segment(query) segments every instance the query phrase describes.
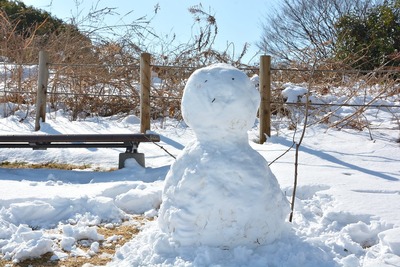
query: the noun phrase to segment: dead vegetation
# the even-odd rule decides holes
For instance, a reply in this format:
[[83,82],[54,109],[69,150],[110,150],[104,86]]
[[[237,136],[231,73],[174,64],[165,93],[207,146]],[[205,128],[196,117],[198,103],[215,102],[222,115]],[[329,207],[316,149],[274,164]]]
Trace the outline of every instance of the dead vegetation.
[[[55,162],[35,163],[31,163],[20,161],[16,161],[12,162],[8,161],[2,161],[4,162],[0,162],[0,168],[4,168],[19,169],[23,168],[26,169],[50,169],[71,170],[83,170],[92,169],[92,166],[88,164],[78,165],[62,163]],[[116,170],[116,168],[112,168],[105,170],[98,167],[93,170],[96,171],[112,171]]]
[[[242,62],[244,56],[247,52],[248,45],[238,49],[231,44],[223,51],[213,50],[213,44],[218,32],[217,19],[211,10],[207,11],[200,5],[188,8],[193,17],[193,33],[187,43],[176,44],[174,36],[160,37],[155,35],[149,25],[150,19],[143,17],[120,29],[103,27],[99,27],[96,23],[102,20],[102,16],[113,15],[112,10],[93,10],[89,16],[71,19],[77,24],[90,25],[78,35],[74,27],[66,28],[62,31],[42,37],[36,34],[39,25],[32,25],[28,39],[24,39],[14,30],[13,23],[4,13],[0,13],[0,31],[8,38],[0,40],[0,51],[4,61],[0,65],[0,71],[3,75],[0,88],[0,102],[5,104],[3,116],[13,115],[19,110],[20,122],[24,121],[27,116],[35,117],[37,63],[39,50],[45,50],[49,53],[50,71],[48,94],[48,109],[54,111],[62,110],[73,120],[84,119],[89,116],[139,115],[140,109],[139,62],[141,52],[149,52],[154,47],[158,47],[157,52],[152,53],[152,61],[151,114],[153,119],[169,117],[181,120],[180,101],[186,81],[194,69],[216,62],[229,63],[244,70],[250,77],[258,72],[257,64],[249,66]],[[355,97],[365,97],[369,94],[379,94],[379,101],[399,93],[398,72],[389,73],[379,72],[355,72],[340,62],[325,61],[316,67],[313,73],[314,84],[310,91],[311,96],[323,97],[329,95],[345,98],[344,103]],[[296,63],[286,64],[275,62],[272,72],[273,89],[272,94],[272,114],[280,119],[291,120],[290,109],[284,102],[280,93],[286,83],[307,84],[310,79],[311,72],[308,65]],[[309,107],[321,123],[329,123],[330,117],[335,115],[331,107],[322,105]],[[355,115],[342,124],[361,129],[366,125],[362,110],[354,109]],[[373,91],[379,84],[388,92]],[[96,26],[91,26],[91,21],[95,21]],[[103,36],[114,36],[112,39]],[[31,64],[28,72],[27,64]]]
[[[0,103],[12,103],[31,106],[35,105],[38,55],[40,49],[49,53],[49,68],[50,72],[48,94],[50,110],[62,110],[70,114],[70,120],[83,119],[88,116],[109,116],[117,114],[130,114],[139,115],[139,61],[141,52],[150,52],[152,46],[162,47],[152,54],[153,74],[161,79],[161,83],[153,84],[152,92],[152,118],[169,116],[180,117],[180,100],[185,81],[194,69],[215,62],[228,62],[238,66],[247,49],[247,45],[244,46],[242,52],[236,57],[235,53],[230,54],[230,48],[220,53],[212,49],[218,30],[215,16],[209,12],[204,11],[202,6],[193,6],[188,10],[193,16],[193,37],[185,44],[174,44],[175,37],[162,38],[155,35],[149,25],[150,18],[142,17],[129,24],[112,27],[102,27],[97,24],[106,16],[113,15],[112,9],[92,10],[85,16],[71,19],[74,25],[44,36],[36,34],[40,25],[34,25],[26,30],[29,37],[24,39],[13,27],[14,21],[0,10],[0,32],[8,38],[0,39],[0,55],[3,62],[0,66],[0,73],[4,73],[2,91],[0,88]],[[32,71],[24,74],[27,64],[32,64]],[[15,107],[8,115],[12,114],[20,107]],[[82,27],[80,33],[75,29]],[[152,44],[148,44],[150,37]]]

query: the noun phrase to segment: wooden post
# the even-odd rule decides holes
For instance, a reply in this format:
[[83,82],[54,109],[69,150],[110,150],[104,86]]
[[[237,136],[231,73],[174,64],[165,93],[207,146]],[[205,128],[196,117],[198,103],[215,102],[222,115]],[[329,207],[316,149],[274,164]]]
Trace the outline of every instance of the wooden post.
[[41,130],[40,129],[40,121],[44,122],[46,117],[46,99],[48,83],[49,72],[48,67],[48,53],[45,51],[40,51],[39,54],[38,78],[37,90],[36,109],[35,131]]
[[259,89],[260,91],[261,101],[259,110],[260,130],[260,144],[263,144],[266,140],[266,136],[271,136],[271,69],[270,71],[271,63],[271,56],[264,55],[260,57]]
[[150,94],[151,76],[151,72],[150,63],[151,55],[148,53],[142,53],[140,61],[140,89],[141,93],[140,102],[140,112],[141,130],[140,128],[141,133],[146,133],[147,130],[150,130]]

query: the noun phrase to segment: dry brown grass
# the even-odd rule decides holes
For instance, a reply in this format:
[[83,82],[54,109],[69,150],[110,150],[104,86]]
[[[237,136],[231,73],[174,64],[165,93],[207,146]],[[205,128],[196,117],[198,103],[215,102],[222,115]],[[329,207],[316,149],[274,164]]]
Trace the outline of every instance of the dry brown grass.
[[[140,230],[138,225],[144,225],[149,219],[139,216],[134,216],[129,222],[125,222],[111,229],[106,227],[103,225],[98,226],[97,232],[102,235],[104,235],[104,240],[99,242],[100,245],[99,252],[89,258],[85,257],[77,257],[71,256],[66,259],[55,261],[51,261],[52,253],[48,253],[39,258],[34,259],[30,259],[17,263],[0,259],[0,267],[47,267],[51,266],[68,267],[80,267],[85,264],[91,264],[95,266],[103,266],[110,262],[117,249],[133,238]],[[77,247],[85,251],[89,250],[90,247],[84,246],[79,241]],[[112,242],[105,242],[110,236],[118,236],[119,238]]]
[[[91,165],[87,164],[79,165],[70,164],[54,162],[36,163],[30,163],[19,161],[11,162],[7,161],[3,161],[5,162],[0,162],[0,168],[10,168],[14,169],[19,168],[44,169],[42,168],[50,169],[71,170],[83,170],[90,169]],[[104,170],[105,169],[95,168],[94,171],[114,171],[118,169],[116,168],[112,168]]]

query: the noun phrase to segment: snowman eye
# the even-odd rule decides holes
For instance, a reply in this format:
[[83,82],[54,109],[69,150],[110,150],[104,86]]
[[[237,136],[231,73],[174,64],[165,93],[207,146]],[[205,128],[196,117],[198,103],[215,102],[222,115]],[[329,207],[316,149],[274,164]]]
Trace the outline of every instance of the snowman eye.
[[232,78],[232,80],[235,80],[235,78]]
[[204,83],[205,83],[209,80],[205,80]]

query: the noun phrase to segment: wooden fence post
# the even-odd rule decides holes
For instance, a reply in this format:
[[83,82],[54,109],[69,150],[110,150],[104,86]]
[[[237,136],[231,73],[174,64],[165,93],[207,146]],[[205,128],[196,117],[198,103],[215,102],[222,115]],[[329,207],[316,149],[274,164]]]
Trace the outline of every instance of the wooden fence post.
[[151,55],[148,53],[142,53],[140,61],[140,90],[141,94],[140,99],[140,113],[141,133],[146,133],[147,130],[150,130],[150,96],[151,76],[151,72],[150,63]]
[[48,65],[48,53],[45,51],[40,51],[39,54],[38,77],[37,90],[36,106],[36,110],[35,131],[41,130],[40,129],[40,121],[44,122],[46,117],[46,99],[48,83],[49,72]]
[[263,144],[266,140],[266,136],[271,136],[271,68],[270,70],[271,64],[271,56],[267,55],[262,55],[260,58],[259,83],[259,88],[260,92],[261,100],[259,111],[260,129],[260,144]]

